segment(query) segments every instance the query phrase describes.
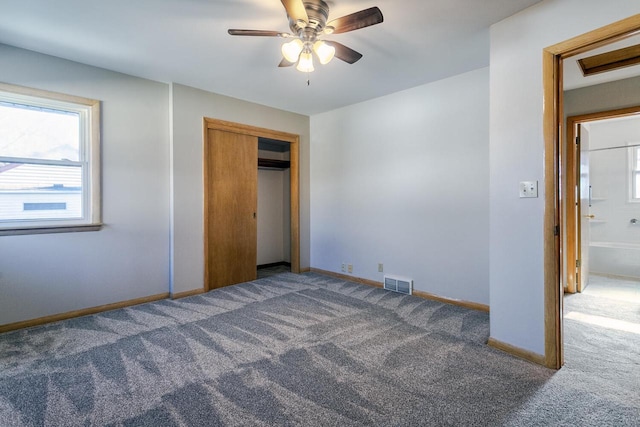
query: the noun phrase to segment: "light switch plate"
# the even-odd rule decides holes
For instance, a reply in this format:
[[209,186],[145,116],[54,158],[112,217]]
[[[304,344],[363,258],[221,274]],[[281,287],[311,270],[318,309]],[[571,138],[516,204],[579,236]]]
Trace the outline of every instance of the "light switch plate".
[[519,192],[520,198],[538,198],[538,181],[521,181],[519,187]]

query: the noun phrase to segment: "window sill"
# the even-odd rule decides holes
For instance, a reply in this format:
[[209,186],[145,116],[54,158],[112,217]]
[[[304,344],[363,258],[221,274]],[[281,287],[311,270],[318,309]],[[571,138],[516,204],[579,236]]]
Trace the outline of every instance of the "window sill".
[[86,225],[76,225],[54,226],[30,227],[4,229],[0,229],[0,236],[9,236],[21,235],[42,234],[64,233],[77,232],[83,232],[100,231],[104,224],[88,224]]

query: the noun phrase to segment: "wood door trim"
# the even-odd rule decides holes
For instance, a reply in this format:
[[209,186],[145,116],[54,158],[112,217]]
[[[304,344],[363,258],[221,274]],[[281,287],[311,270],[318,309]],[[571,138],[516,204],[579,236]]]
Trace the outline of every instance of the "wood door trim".
[[589,51],[635,35],[640,31],[640,13],[629,17],[575,37],[548,47],[543,50],[553,55],[559,56],[563,59]]
[[[543,133],[545,142],[544,153],[544,182],[545,194],[544,223],[543,227],[544,239],[544,294],[545,316],[544,322],[545,332],[545,365],[549,367],[560,368],[562,364],[560,333],[562,326],[562,311],[561,304],[563,291],[560,287],[560,236],[563,232],[558,210],[559,200],[559,173],[558,169],[560,161],[558,134],[561,134],[561,122],[558,117],[562,114],[562,93],[561,89],[562,75],[562,63],[558,56],[545,51],[543,55],[543,77],[551,76],[551,81],[544,78],[543,125]],[[503,349],[508,352],[508,347]]]
[[204,117],[205,129],[212,129],[236,133],[277,140],[290,143],[299,143],[299,135],[258,127],[237,123],[216,119],[208,118]]
[[564,278],[564,286],[568,293],[575,293],[578,273],[576,262],[578,255],[576,248],[578,235],[577,230],[578,224],[576,220],[576,214],[578,198],[576,192],[579,177],[575,174],[580,169],[579,165],[577,147],[575,140],[577,135],[575,127],[577,123],[573,121],[569,116],[566,123],[566,139],[563,145],[562,153],[563,153],[565,169],[565,181],[563,187],[565,198],[562,207],[564,211],[564,241],[566,245],[562,262],[566,269],[566,274]]
[[209,147],[208,140],[208,130],[218,130],[278,140],[289,143],[290,151],[290,209],[291,235],[290,240],[291,272],[300,273],[300,233],[299,202],[299,135],[270,129],[205,117],[203,121],[203,144],[204,214],[204,290],[209,291],[209,285],[210,274],[207,260],[209,255],[207,241],[209,233],[208,226],[209,213],[208,209],[210,181],[208,170]]
[[586,123],[611,118],[627,117],[640,114],[640,105],[630,107],[618,109],[602,111],[587,114],[572,116],[567,118],[567,124],[571,120],[574,124],[581,123]]
[[610,118],[626,117],[640,114],[640,105],[631,107],[597,112],[567,117],[566,123],[567,137],[563,149],[565,156],[565,182],[563,186],[563,191],[566,196],[564,205],[566,228],[566,242],[565,255],[563,261],[567,267],[566,287],[570,293],[580,291],[577,286],[576,265],[577,253],[576,248],[580,238],[577,232],[581,224],[580,210],[576,196],[576,189],[578,185],[580,172],[579,151],[575,142],[577,125]]
[[[543,115],[545,204],[544,225],[544,260],[545,342],[545,365],[551,368],[559,369],[563,363],[562,310],[562,302],[563,290],[560,283],[560,267],[561,257],[560,238],[567,228],[559,216],[560,168],[564,159],[560,150],[562,138],[563,111],[562,92],[562,60],[571,56],[579,54],[630,36],[640,31],[640,13],[606,26],[543,49]],[[559,236],[555,234],[557,226],[560,230]]]

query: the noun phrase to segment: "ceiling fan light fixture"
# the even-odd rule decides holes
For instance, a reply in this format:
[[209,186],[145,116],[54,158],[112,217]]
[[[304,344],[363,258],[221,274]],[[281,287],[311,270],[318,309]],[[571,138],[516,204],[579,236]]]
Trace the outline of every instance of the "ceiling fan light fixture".
[[302,72],[313,72],[314,70],[312,55],[311,51],[303,51],[300,55],[296,69]]
[[281,49],[284,58],[289,62],[293,63],[297,62],[303,49],[303,43],[300,39],[296,38],[289,42],[283,44]]
[[328,44],[323,41],[319,40],[314,43],[313,48],[314,51],[318,57],[321,64],[324,65],[330,62],[333,58],[335,54],[335,48]]
[[333,0],[281,0],[289,23],[290,33],[268,30],[229,29],[228,33],[233,36],[250,36],[286,38],[290,40],[280,46],[283,58],[278,65],[278,68],[291,67],[295,64],[298,70],[304,72],[314,71],[313,56],[317,57],[318,62],[322,65],[329,63],[334,57],[349,64],[353,64],[362,58],[362,54],[336,41],[323,41],[325,35],[346,33],[382,23],[384,19],[382,13],[378,7],[371,7],[329,21],[330,9],[329,3],[333,3]]

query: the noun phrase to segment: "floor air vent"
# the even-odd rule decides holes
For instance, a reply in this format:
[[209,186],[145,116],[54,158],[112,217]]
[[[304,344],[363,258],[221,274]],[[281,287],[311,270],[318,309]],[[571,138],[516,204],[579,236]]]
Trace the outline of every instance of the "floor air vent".
[[406,294],[410,295],[412,294],[413,282],[411,279],[407,279],[398,277],[390,276],[384,276],[384,289]]

